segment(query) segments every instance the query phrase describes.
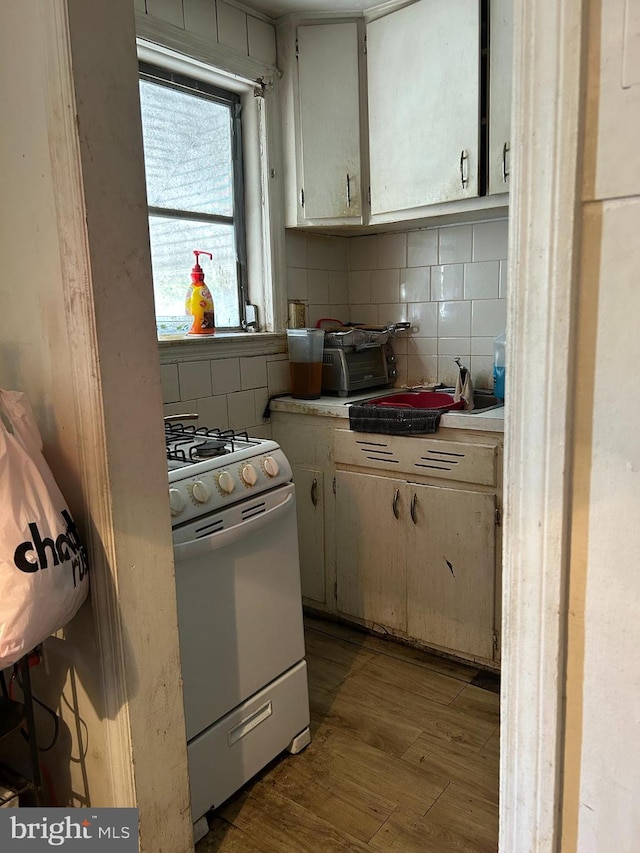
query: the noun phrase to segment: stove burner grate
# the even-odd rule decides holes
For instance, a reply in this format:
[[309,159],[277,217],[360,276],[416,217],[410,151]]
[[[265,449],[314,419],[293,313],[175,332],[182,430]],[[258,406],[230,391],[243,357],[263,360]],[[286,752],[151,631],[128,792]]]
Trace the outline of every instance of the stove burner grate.
[[167,422],[165,426],[165,438],[167,459],[185,462],[195,462],[218,457],[234,452],[239,444],[251,444],[247,431],[211,429],[206,427],[196,427],[190,424]]

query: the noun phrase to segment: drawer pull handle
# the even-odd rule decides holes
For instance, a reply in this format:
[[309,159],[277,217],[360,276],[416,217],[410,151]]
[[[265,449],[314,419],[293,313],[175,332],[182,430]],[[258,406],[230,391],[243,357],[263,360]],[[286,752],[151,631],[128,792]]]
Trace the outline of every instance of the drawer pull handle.
[[314,478],[313,482],[312,482],[310,495],[313,506],[317,506],[318,502],[318,483],[317,478]]
[[412,498],[410,510],[411,518],[414,524],[417,525],[417,517],[416,513],[417,503],[417,495],[418,494],[414,493]]
[[506,184],[510,174],[507,170],[507,155],[510,150],[507,142],[505,142],[503,146],[502,159],[502,180]]
[[[466,151],[462,149],[460,157],[460,171],[461,185],[464,190],[468,184],[468,175],[465,173],[468,169],[468,155]],[[466,164],[467,168],[465,171],[465,165]]]
[[393,513],[396,519],[400,518],[399,517],[399,512],[398,505],[400,493],[400,489],[396,489],[393,500],[392,505]]
[[271,716],[273,714],[271,699],[228,732],[228,745],[231,747],[242,738]]

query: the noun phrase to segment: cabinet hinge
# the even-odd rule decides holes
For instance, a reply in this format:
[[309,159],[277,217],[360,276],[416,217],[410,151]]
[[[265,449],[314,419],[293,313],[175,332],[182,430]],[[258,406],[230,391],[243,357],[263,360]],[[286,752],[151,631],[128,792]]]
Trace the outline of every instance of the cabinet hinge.
[[300,192],[300,194],[301,206],[304,207],[305,201],[304,193],[304,189],[302,188]]
[[502,514],[500,508],[496,508],[495,511],[495,525],[497,526],[501,526],[502,520]]
[[498,652],[499,644],[498,636],[496,632],[494,632],[493,635],[493,652],[494,658],[496,657]]
[[338,601],[337,600],[337,582],[334,582],[333,587],[333,592],[334,600]]
[[299,42],[297,38],[296,37],[295,48],[295,55],[297,61],[299,58]]
[[363,39],[363,51],[364,55],[367,55],[367,39],[366,34]]
[[336,478],[334,477],[332,482],[332,486],[333,494],[336,495]]
[[371,190],[369,185],[367,192],[367,197],[369,206],[371,203]]

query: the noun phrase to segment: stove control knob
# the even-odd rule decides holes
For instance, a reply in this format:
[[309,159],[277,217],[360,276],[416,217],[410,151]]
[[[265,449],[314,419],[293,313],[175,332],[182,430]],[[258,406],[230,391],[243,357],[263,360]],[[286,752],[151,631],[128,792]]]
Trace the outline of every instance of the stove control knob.
[[172,516],[177,516],[183,511],[186,505],[186,498],[180,490],[173,488],[169,489],[170,508]]
[[274,457],[269,456],[264,459],[263,465],[265,473],[268,477],[272,478],[277,476],[279,472],[279,467],[278,463]]
[[192,493],[194,500],[201,504],[206,504],[211,496],[211,490],[209,486],[202,481],[195,481],[192,486]]
[[256,484],[258,477],[257,472],[253,465],[247,464],[242,468],[241,477],[244,483],[248,486],[252,486]]
[[231,494],[235,488],[235,484],[233,478],[226,470],[220,473],[218,480],[218,485],[221,491],[225,494]]

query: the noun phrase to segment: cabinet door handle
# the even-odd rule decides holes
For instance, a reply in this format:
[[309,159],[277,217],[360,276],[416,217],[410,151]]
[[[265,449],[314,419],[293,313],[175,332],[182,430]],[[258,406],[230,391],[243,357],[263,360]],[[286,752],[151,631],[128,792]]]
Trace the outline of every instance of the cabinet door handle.
[[411,518],[414,524],[417,525],[416,509],[417,507],[417,495],[418,494],[414,493],[412,498],[410,510]]
[[509,145],[506,141],[503,146],[502,157],[502,179],[505,184],[508,179],[510,174],[507,170],[507,155],[510,151]]
[[400,518],[399,517],[399,511],[398,506],[400,494],[400,490],[396,489],[394,496],[392,505],[393,513],[396,519]]
[[318,503],[318,482],[315,477],[311,486],[310,495],[312,503],[315,507]]
[[346,179],[346,189],[347,207],[349,207],[350,209],[351,203],[350,178],[350,177],[348,173],[347,172]]
[[[461,185],[463,189],[467,187],[468,181],[468,174],[466,174],[468,167],[468,156],[466,150],[462,149],[460,157],[460,169]],[[465,169],[465,164],[467,164],[467,169]]]

